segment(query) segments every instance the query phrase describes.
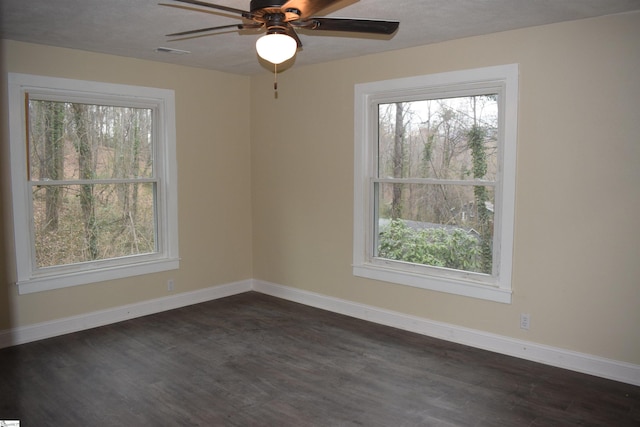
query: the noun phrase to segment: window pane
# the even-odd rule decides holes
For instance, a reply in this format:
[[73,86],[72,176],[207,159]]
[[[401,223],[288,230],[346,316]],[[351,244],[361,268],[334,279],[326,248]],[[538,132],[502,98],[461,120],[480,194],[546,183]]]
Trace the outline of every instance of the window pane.
[[29,160],[31,180],[37,181],[56,180],[117,179],[153,176],[152,129],[152,109],[119,107],[36,100],[29,100]]
[[38,267],[46,267],[156,252],[156,226],[154,218],[155,183],[132,183],[128,184],[94,185],[39,185],[33,187],[33,201],[35,236],[36,262]]
[[487,274],[492,274],[493,215],[494,211],[494,188],[489,186],[438,185],[420,184],[378,183],[376,186],[378,235],[376,253],[378,257],[426,265]]
[[453,179],[457,180],[476,179],[495,180],[497,171],[497,145],[498,111],[497,94],[383,104],[379,104],[378,177]]

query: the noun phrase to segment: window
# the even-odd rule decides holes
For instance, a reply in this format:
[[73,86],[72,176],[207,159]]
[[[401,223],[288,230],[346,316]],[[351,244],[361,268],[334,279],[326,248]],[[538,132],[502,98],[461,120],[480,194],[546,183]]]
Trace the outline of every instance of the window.
[[174,93],[169,90],[9,73],[10,143],[15,240],[19,293],[29,293],[178,268],[177,199],[177,175],[175,147]]
[[518,65],[506,65],[355,85],[355,136],[354,275],[390,282],[506,303],[511,302],[511,273],[514,214],[518,75]]

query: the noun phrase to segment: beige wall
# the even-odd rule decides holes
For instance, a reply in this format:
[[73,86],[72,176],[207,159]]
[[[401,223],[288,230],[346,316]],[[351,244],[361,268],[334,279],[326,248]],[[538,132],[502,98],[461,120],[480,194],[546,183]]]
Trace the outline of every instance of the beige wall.
[[[307,67],[294,67],[280,75],[278,100],[272,95],[272,76],[265,73],[251,79],[254,278],[501,335],[633,363],[640,364],[640,108],[640,14],[634,13],[500,33]],[[351,275],[353,194],[353,90],[356,83],[509,63],[520,63],[520,86],[513,303],[507,305],[358,278]],[[531,313],[531,330],[519,330],[520,312]]]
[[[0,161],[2,208],[0,239],[0,330],[166,296],[166,279],[175,278],[177,293],[254,278],[501,335],[633,363],[640,364],[640,235],[637,218],[640,211],[640,120],[638,104],[640,97],[640,14],[636,13],[507,32],[307,67],[294,67],[279,76],[279,97],[275,100],[270,73],[247,77],[84,52],[12,42],[0,44],[3,68]],[[356,83],[507,63],[520,63],[520,107],[515,243],[512,305],[507,305],[357,278],[351,275],[353,194],[353,88]],[[18,297],[11,283],[15,276],[8,212],[8,169],[6,127],[6,71],[170,88],[176,90],[179,184],[179,218],[181,270]],[[520,312],[530,312],[532,325],[528,333],[518,328]]]
[[[12,283],[15,278],[15,265],[10,255],[13,233],[5,211],[3,248],[7,251],[2,258],[0,306],[0,318],[0,330],[27,325],[161,297],[168,296],[166,281],[172,277],[175,281],[175,292],[183,292],[252,278],[250,174],[250,134],[247,124],[250,82],[248,77],[106,55],[7,41],[3,46],[3,62],[6,71],[173,89],[175,93],[179,200],[179,241],[181,261],[179,270],[126,279],[18,296]],[[2,149],[0,153],[2,176],[3,207],[8,207],[8,154],[6,134],[6,96],[2,96]],[[3,95],[6,88],[6,74],[3,72]]]

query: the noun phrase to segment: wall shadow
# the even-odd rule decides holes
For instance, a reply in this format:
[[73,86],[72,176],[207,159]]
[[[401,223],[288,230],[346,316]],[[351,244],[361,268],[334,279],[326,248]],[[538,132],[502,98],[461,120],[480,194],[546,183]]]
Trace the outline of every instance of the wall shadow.
[[2,76],[0,83],[0,105],[2,106],[0,116],[0,333],[13,329],[14,309],[13,304],[15,297],[14,279],[15,271],[13,245],[13,235],[11,219],[11,214],[10,165],[9,143],[8,91],[7,83],[8,73],[6,62],[6,51],[4,42],[0,42],[0,72]]

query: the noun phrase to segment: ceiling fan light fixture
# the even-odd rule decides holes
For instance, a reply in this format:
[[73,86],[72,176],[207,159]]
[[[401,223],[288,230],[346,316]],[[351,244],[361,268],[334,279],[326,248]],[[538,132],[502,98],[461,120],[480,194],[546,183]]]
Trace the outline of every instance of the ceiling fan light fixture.
[[297,48],[297,43],[295,39],[288,35],[279,33],[269,33],[259,38],[256,42],[256,49],[259,56],[265,60],[275,64],[279,64],[288,60],[295,55]]

